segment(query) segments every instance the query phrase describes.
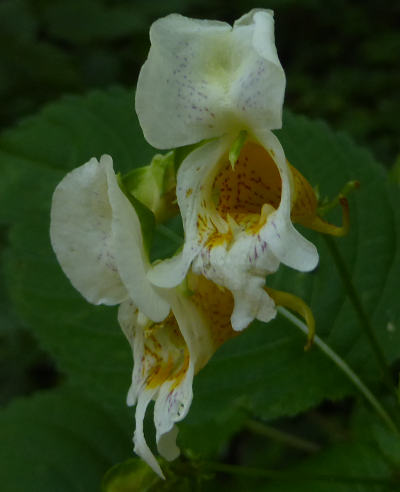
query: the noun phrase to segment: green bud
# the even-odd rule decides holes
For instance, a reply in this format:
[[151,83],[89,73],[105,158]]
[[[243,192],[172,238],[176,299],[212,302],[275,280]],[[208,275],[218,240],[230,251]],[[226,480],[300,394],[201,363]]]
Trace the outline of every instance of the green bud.
[[141,202],[149,209],[153,212],[157,223],[163,222],[178,213],[178,208],[176,204],[176,196],[175,192],[176,182],[174,153],[172,151],[165,155],[158,154],[154,156],[150,164],[146,166],[134,169],[122,178],[122,180],[125,190]]

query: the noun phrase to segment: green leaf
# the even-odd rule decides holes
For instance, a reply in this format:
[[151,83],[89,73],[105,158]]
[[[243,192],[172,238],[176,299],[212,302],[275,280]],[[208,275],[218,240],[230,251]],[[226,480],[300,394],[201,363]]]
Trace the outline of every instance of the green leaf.
[[[278,492],[284,483],[285,492],[307,492],[311,490],[315,492],[352,492],[356,490],[360,492],[390,492],[398,489],[399,485],[398,468],[400,464],[400,437],[389,431],[364,404],[358,404],[352,418],[350,433],[345,440],[328,446],[319,453],[303,460],[298,464],[286,468],[285,472],[286,476],[268,484],[268,492]],[[265,490],[265,482],[253,483],[252,491]],[[293,480],[285,479],[293,476]]]
[[[2,173],[0,184],[0,221],[11,224],[6,274],[9,292],[17,312],[32,329],[42,345],[56,360],[59,368],[70,380],[117,413],[122,410],[132,368],[131,353],[118,327],[115,308],[90,306],[76,293],[62,273],[51,250],[48,238],[49,210],[52,191],[68,170],[87,161],[90,157],[108,153],[114,157],[116,170],[124,173],[151,160],[153,151],[144,141],[133,110],[133,95],[120,88],[105,92],[96,92],[84,97],[69,97],[47,107],[38,115],[25,121],[0,139],[0,162]],[[337,399],[354,392],[354,388],[338,369],[315,348],[305,354],[303,334],[280,317],[267,325],[255,323],[237,338],[225,344],[195,379],[193,404],[188,416],[180,425],[180,442],[183,449],[203,456],[217,451],[250,413],[266,420],[298,414],[326,399]],[[335,196],[345,182],[356,179],[361,182],[361,189],[349,198],[352,224],[349,236],[338,241],[340,252],[347,264],[388,362],[398,360],[400,343],[400,306],[398,302],[400,254],[396,244],[399,227],[399,200],[388,183],[387,174],[366,151],[357,147],[345,137],[333,133],[325,125],[288,114],[279,135],[289,159],[314,185],[318,185],[323,196]],[[370,384],[379,386],[379,369],[324,242],[320,236],[303,231],[317,244],[321,258],[318,269],[312,273],[299,273],[283,267],[266,281],[269,285],[298,294],[310,303],[316,317],[318,334]],[[174,250],[165,233],[157,245],[157,255]],[[327,217],[334,222],[341,220],[336,212]],[[179,228],[179,220],[168,225]]]
[[99,490],[102,477],[105,472],[116,460],[120,460],[132,451],[128,437],[129,429],[125,427],[109,413],[103,410],[86,396],[69,388],[65,387],[52,392],[39,393],[32,398],[17,400],[0,413],[0,458],[2,465],[0,469],[1,490],[5,492],[68,492],[79,490],[90,492]]
[[129,460],[114,466],[106,473],[102,481],[102,492],[150,492],[153,490],[157,490],[163,482],[148,465],[144,461],[139,458],[133,458]]

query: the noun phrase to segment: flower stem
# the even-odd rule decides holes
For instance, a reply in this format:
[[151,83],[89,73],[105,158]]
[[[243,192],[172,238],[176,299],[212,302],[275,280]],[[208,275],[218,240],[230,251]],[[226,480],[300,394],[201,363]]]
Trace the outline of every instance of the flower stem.
[[320,450],[320,446],[317,444],[277,429],[273,427],[263,423],[250,419],[244,423],[244,427],[253,433],[261,436],[266,437],[285,444],[291,447],[304,451],[311,453],[316,452]]
[[383,376],[385,384],[390,391],[394,393],[397,399],[397,393],[394,382],[381,347],[372,327],[370,320],[365,311],[352,280],[351,276],[335,242],[331,237],[324,236],[324,239],[332,256],[340,276],[349,298],[357,314],[361,325],[373,351]]
[[[329,358],[333,361],[336,365],[348,378],[361,393],[371,405],[379,416],[385,422],[389,429],[399,435],[400,434],[394,422],[375,396],[345,361],[337,354],[320,338],[316,335],[314,339],[314,344]],[[279,313],[300,329],[303,333],[308,334],[308,326],[282,306],[278,308]]]
[[207,462],[201,464],[206,468],[206,469],[234,475],[240,475],[253,478],[265,478],[273,480],[294,482],[303,481],[319,481],[333,483],[365,484],[370,485],[374,484],[387,485],[395,484],[398,482],[393,479],[388,479],[371,477],[343,476],[337,476],[329,474],[318,474],[314,475],[300,474],[293,474],[287,471],[270,470],[221,463]]

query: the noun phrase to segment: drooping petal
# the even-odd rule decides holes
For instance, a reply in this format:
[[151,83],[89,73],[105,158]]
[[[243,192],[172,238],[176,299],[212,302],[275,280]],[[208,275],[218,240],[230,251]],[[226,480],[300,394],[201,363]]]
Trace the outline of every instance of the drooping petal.
[[151,399],[155,399],[154,418],[156,430],[156,440],[159,453],[167,460],[174,460],[179,454],[179,449],[176,445],[177,429],[175,424],[185,417],[190,407],[193,395],[192,387],[194,374],[204,366],[216,349],[211,333],[211,328],[206,318],[188,295],[177,290],[169,293],[169,300],[173,310],[168,318],[162,323],[154,323],[143,315],[131,301],[127,301],[120,306],[118,318],[121,326],[133,350],[134,364],[131,387],[128,393],[128,405],[137,403],[136,416],[136,428],[134,436],[135,452],[139,455],[162,477],[158,464],[146,443],[143,431],[143,420],[148,403]]
[[181,146],[228,133],[235,133],[245,128],[269,129],[281,127],[281,110],[285,86],[285,76],[277,56],[274,40],[274,25],[272,12],[267,10],[253,10],[236,22],[233,28],[226,23],[191,19],[175,14],[156,21],[152,26],[150,32],[151,46],[148,58],[140,72],[136,94],[136,110],[146,139],[154,146],[161,149]]
[[206,316],[202,315],[198,307],[187,296],[180,294],[174,296],[171,300],[171,306],[177,323],[187,348],[186,358],[182,366],[171,381],[163,384],[161,388],[155,404],[154,415],[156,430],[156,440],[160,454],[167,460],[174,460],[179,454],[179,450],[176,446],[174,439],[177,433],[176,428],[174,424],[182,420],[188,413],[193,396],[192,386],[194,374],[204,366],[215,351],[216,347],[212,339]]
[[122,280],[130,296],[144,314],[154,321],[161,321],[168,315],[169,305],[147,278],[147,270],[151,267],[143,243],[143,238],[139,219],[135,210],[118,185],[112,166],[111,157],[106,166],[108,190],[108,195],[112,210],[112,229],[115,261]]
[[120,276],[117,266],[114,249],[114,243],[112,231],[112,210],[108,197],[107,159],[103,157],[99,162],[94,157],[87,163],[67,174],[57,187],[53,195],[51,214],[50,234],[52,246],[62,269],[73,285],[89,302],[96,304],[106,304],[110,305],[120,303],[129,296]]
[[157,388],[152,388],[154,389],[141,392],[138,399],[135,415],[135,419],[136,425],[133,440],[135,453],[143,459],[161,478],[165,478],[160,466],[147,444],[144,435],[143,426],[144,418],[148,405],[157,391]]
[[209,198],[204,196],[203,189],[209,186],[210,179],[212,181],[216,165],[220,159],[227,151],[232,140],[228,138],[220,138],[204,144],[192,152],[180,166],[177,177],[177,198],[182,217],[185,234],[185,239],[183,250],[175,256],[156,264],[148,273],[148,277],[151,282],[159,287],[168,288],[179,285],[183,280],[193,260],[199,253],[203,244],[207,239],[212,222],[222,228],[227,228],[224,221],[216,214],[211,216]]

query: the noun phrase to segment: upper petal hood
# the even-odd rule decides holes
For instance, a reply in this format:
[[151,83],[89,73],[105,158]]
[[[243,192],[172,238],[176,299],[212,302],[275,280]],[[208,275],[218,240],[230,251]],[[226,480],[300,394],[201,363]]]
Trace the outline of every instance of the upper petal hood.
[[281,127],[281,115],[285,86],[285,76],[277,56],[274,39],[274,24],[272,11],[266,10],[253,10],[235,22],[234,27],[222,22],[191,19],[175,14],[170,15],[155,22],[150,29],[151,46],[148,58],[140,72],[136,94],[136,110],[146,139],[157,148],[168,148],[181,146],[228,133],[234,133],[243,128],[258,129],[272,129]]

